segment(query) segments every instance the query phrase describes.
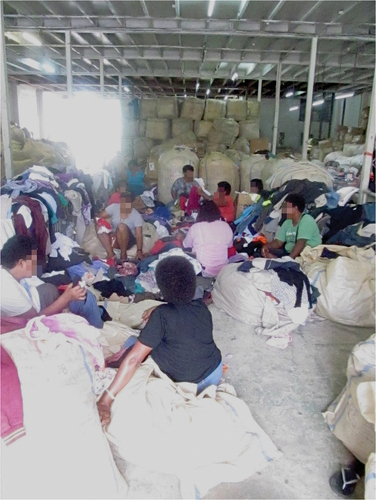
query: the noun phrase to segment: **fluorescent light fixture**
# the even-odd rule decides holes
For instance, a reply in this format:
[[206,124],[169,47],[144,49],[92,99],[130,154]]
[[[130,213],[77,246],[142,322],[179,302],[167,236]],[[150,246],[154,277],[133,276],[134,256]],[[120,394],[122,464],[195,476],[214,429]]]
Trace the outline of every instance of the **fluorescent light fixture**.
[[228,100],[228,96],[227,94],[224,98],[224,100]]
[[290,107],[289,110],[290,111],[294,111],[299,109],[299,106],[292,106],[294,107]]
[[186,91],[184,94],[184,98],[188,97],[187,96]]
[[108,65],[111,63],[107,60],[109,59],[104,58],[103,61],[104,64]]
[[42,64],[42,69],[48,73],[52,73],[51,74],[55,73],[55,69],[53,65],[47,62]]
[[207,89],[206,91],[206,95],[209,95],[210,93],[210,89]]
[[83,61],[89,65],[91,65],[92,64],[90,60],[86,58],[83,58]]
[[348,92],[350,93],[339,94],[338,93],[335,97],[336,100],[341,99],[349,98],[354,96],[354,92]]
[[28,66],[37,70],[40,70],[41,68],[41,64],[33,59],[29,58],[25,58],[20,60],[23,64]]
[[213,13],[215,2],[215,0],[210,0],[209,2],[208,13],[208,17],[211,17]]
[[26,40],[35,45],[40,46],[42,45],[42,43],[36,36],[31,33],[27,32],[23,32],[23,36]]
[[323,104],[324,103],[324,99],[320,99],[322,100],[318,100],[312,103],[312,106],[319,106]]
[[123,90],[126,92],[130,92],[130,91],[129,87],[125,86],[123,86]]
[[200,85],[198,81],[196,84],[196,92],[198,90]]
[[285,97],[287,98],[293,96],[294,94],[294,92],[292,91],[288,91],[290,92],[286,93]]
[[237,72],[234,72],[231,78],[234,82],[238,77],[239,76]]

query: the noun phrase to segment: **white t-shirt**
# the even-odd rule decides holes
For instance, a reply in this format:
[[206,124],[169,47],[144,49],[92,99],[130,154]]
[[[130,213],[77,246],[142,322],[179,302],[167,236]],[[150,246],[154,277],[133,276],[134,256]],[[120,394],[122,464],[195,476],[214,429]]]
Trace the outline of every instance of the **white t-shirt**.
[[19,282],[5,269],[1,267],[0,269],[1,289],[1,314],[6,317],[13,317],[21,315],[33,308],[38,312],[40,311],[40,303],[38,294],[35,287],[29,286],[27,280],[22,280]]
[[113,230],[117,230],[116,229],[120,223],[124,223],[130,230],[135,237],[135,232],[137,227],[142,227],[143,223],[143,218],[137,210],[133,209],[131,211],[127,218],[121,218],[120,211],[120,203],[114,203],[109,206],[105,209],[111,217],[111,223]]

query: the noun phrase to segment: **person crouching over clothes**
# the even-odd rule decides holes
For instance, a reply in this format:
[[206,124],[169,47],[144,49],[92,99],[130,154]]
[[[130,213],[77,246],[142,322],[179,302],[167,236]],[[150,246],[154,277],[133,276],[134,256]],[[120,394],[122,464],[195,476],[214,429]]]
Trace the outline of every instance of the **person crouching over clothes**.
[[174,201],[178,200],[179,202],[180,209],[185,211],[187,202],[192,188],[194,185],[194,166],[187,164],[182,169],[183,173],[183,177],[176,179],[172,186],[171,191],[171,196]]
[[[127,250],[137,243],[137,259],[142,261],[143,255],[142,249],[143,243],[143,237],[142,230],[143,220],[141,215],[132,207],[131,196],[129,192],[124,193],[120,191],[120,203],[115,203],[109,206],[99,214],[99,219],[97,225],[97,233],[99,238],[107,253],[107,263],[113,266],[115,257],[114,248],[120,249],[121,260],[127,260]],[[106,219],[111,219],[109,223]]]
[[303,214],[305,207],[305,200],[301,195],[295,194],[289,194],[286,198],[281,211],[286,214],[287,218],[279,229],[274,240],[263,247],[261,252],[263,257],[270,258],[281,257],[288,254],[292,259],[298,257],[301,253],[305,246],[315,247],[321,244],[321,238],[318,227],[313,217],[308,214]]
[[116,396],[127,384],[146,357],[150,355],[162,371],[175,382],[188,382],[197,384],[197,393],[201,392],[210,385],[218,385],[222,375],[222,360],[221,353],[213,340],[213,325],[211,313],[201,299],[193,300],[196,287],[196,276],[193,267],[187,259],[175,256],[163,259],[156,267],[156,280],[164,299],[167,303],[148,310],[144,314],[143,319],[148,322],[125,357],[112,383],[102,396],[98,402],[99,415],[103,426],[107,425],[111,418],[111,405]]
[[70,311],[83,317],[93,326],[97,328],[102,328],[103,324],[101,317],[102,312],[97,305],[94,295],[79,285],[69,284],[60,297],[57,287],[50,283],[44,283],[32,287],[26,279],[37,275],[37,246],[29,235],[17,235],[12,237],[5,243],[1,252],[1,261],[2,265],[0,270],[1,280],[1,316],[6,318],[13,317],[29,319],[42,315],[48,316],[60,313],[68,307]]

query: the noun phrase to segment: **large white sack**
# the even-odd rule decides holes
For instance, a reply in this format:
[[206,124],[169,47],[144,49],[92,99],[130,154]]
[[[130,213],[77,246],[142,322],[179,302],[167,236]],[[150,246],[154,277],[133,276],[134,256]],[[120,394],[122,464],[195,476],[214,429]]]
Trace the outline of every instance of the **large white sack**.
[[10,131],[11,136],[11,140],[19,143],[20,145],[21,143],[21,148],[25,143],[25,135],[22,129],[14,125],[15,126],[11,126]]
[[3,498],[28,498],[33,499],[70,498],[126,498],[127,487],[115,464],[109,445],[102,430],[96,406],[96,397],[94,391],[94,368],[91,359],[83,347],[67,342],[62,343],[55,348],[55,339],[44,341],[43,350],[25,336],[24,329],[1,335],[1,342],[14,361],[17,368],[21,386],[26,435],[7,447],[2,441],[2,481],[1,490]]
[[[262,169],[268,160],[265,159],[265,155],[252,154],[252,155],[243,157],[240,164],[240,190],[243,191],[249,192],[251,179],[260,179]],[[272,159],[268,161],[273,161]]]
[[[203,498],[209,489],[223,482],[238,482],[245,479],[274,459],[278,459],[281,455],[270,439],[254,420],[248,407],[242,400],[238,399],[232,386],[225,384],[209,387],[196,397],[197,384],[185,383],[175,383],[159,370],[158,366],[149,358],[137,370],[131,380],[117,396],[112,406],[112,418],[106,432],[116,456],[147,469],[175,475],[179,478],[182,498]],[[139,435],[143,436],[140,444]]]
[[141,120],[146,120],[150,118],[157,118],[157,99],[141,99],[140,104],[140,116]]
[[239,134],[239,124],[235,120],[231,119],[215,119],[213,123],[213,129],[209,132],[208,137],[209,142],[213,144],[223,144],[229,146],[235,141]]
[[372,453],[369,458],[366,465],[365,476],[365,500],[374,500],[375,496],[376,484],[376,457],[375,453]]
[[160,97],[157,101],[157,114],[158,118],[165,119],[173,119],[178,117],[178,105],[176,97]]
[[249,141],[252,139],[259,139],[260,137],[259,122],[259,118],[253,118],[255,119],[250,119],[246,121],[240,121],[239,124],[239,137],[243,137]]
[[204,102],[206,102],[205,107],[204,120],[210,120],[212,121],[216,119],[224,118],[226,114],[226,102],[222,100],[212,99],[208,99]]
[[106,259],[107,253],[97,235],[94,221],[91,221],[89,225],[85,229],[83,239],[80,245],[84,250],[92,255],[97,257],[100,259]]
[[[374,391],[375,385],[375,335],[372,335],[368,340],[357,344],[352,351],[349,358],[347,368],[347,384],[341,393],[323,415],[326,422],[333,433],[351,452],[357,459],[366,464],[369,457],[375,450],[375,395]],[[363,407],[369,408],[369,412],[364,414]]]
[[365,144],[344,144],[343,151],[343,155],[346,156],[356,156],[364,153],[365,151]]
[[255,99],[251,100],[250,98],[248,101],[247,99],[247,109],[248,113],[247,117],[250,118],[252,118],[259,117],[260,113],[260,102]]
[[359,169],[363,166],[364,155],[362,154],[354,156],[344,156],[342,152],[334,152],[330,153],[325,157],[324,161],[324,165],[327,166],[331,162],[339,171],[343,171],[347,172],[352,167]]
[[182,170],[184,166],[188,164],[193,166],[195,171],[193,176],[197,177],[199,158],[189,148],[183,147],[176,147],[161,154],[158,161],[158,200],[166,204],[167,203],[172,200],[171,193],[171,188],[176,179],[184,176]]
[[199,167],[199,177],[203,178],[205,183],[206,189],[212,193],[217,192],[217,184],[222,181],[226,181],[230,183],[232,189],[231,192],[231,197],[235,200],[236,193],[239,189],[239,169],[229,157],[219,152],[215,152],[206,155],[200,162]]
[[148,119],[147,123],[146,132],[146,137],[149,139],[159,140],[163,141],[167,140],[170,136],[170,121],[166,119]]
[[226,117],[228,118],[232,118],[238,121],[245,120],[247,117],[247,102],[243,100],[235,99],[231,99],[227,101]]
[[204,99],[199,99],[195,97],[186,97],[183,102],[181,113],[181,117],[191,119],[197,121],[201,120],[204,111],[205,103]]
[[[243,159],[247,158],[247,155],[246,155],[240,151],[233,149],[228,149],[223,153],[227,156],[228,156],[239,168]],[[243,189],[241,188],[240,188],[241,190]]]
[[194,131],[197,138],[206,138],[208,135],[213,126],[213,121],[208,121],[203,120],[199,121],[195,121],[194,126]]
[[211,143],[207,143],[205,149],[205,153],[208,154],[216,152],[221,153],[225,153],[227,150],[227,146],[223,144]]
[[139,137],[145,137],[146,134],[147,120],[139,120],[138,122],[139,126],[139,130],[138,128],[139,133]]
[[154,141],[145,137],[141,137],[139,138],[135,138],[133,142],[133,154],[134,158],[139,159],[145,159],[149,157],[154,146]]
[[195,150],[197,145],[196,137],[193,132],[187,132],[185,133],[170,139],[156,146],[152,149],[151,154],[156,157],[159,158],[161,154],[165,152],[170,150],[176,146],[183,146]]
[[[342,324],[361,327],[375,327],[375,278],[374,274],[375,264],[375,254],[373,248],[348,247],[336,245],[320,245],[314,248],[306,247],[299,258],[302,269],[307,275],[311,281],[319,290],[320,294],[317,303],[316,313],[320,316]],[[335,259],[325,259],[320,257],[324,247],[340,255]]]
[[247,155],[251,154],[250,153],[250,146],[249,142],[246,138],[242,137],[243,138],[238,138],[231,146],[232,149],[237,150]]
[[174,137],[179,136],[188,132],[192,132],[193,130],[193,120],[184,118],[177,118],[172,120],[172,137]]
[[279,187],[289,180],[296,179],[307,179],[312,182],[321,182],[325,184],[330,188],[333,186],[333,180],[329,173],[325,168],[308,161],[296,161],[291,158],[285,158],[283,159],[277,159],[274,165],[273,170],[268,178],[263,178],[266,189],[274,189]]

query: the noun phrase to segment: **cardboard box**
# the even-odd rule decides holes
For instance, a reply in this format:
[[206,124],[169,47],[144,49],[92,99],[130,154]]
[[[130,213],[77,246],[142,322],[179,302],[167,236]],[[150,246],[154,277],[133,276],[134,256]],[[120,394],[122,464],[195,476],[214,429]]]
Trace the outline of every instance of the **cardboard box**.
[[241,215],[245,208],[253,204],[254,203],[250,197],[250,193],[245,193],[243,192],[238,194],[237,198],[236,213],[236,219]]
[[250,142],[250,148],[251,154],[255,153],[258,150],[269,150],[269,140],[266,138],[262,138],[258,139],[251,139]]

